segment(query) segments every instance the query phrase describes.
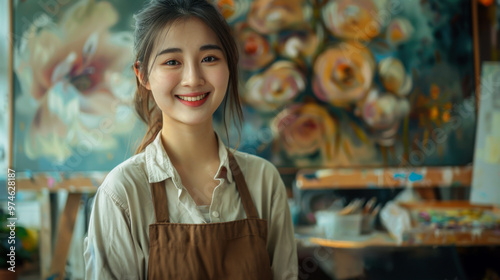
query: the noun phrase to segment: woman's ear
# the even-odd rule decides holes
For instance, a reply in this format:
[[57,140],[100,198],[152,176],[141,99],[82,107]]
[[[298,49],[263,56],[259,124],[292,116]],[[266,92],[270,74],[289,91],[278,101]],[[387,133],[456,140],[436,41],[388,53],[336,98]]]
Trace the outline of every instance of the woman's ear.
[[140,62],[138,61],[137,60],[134,64],[134,71],[141,84],[148,90],[152,90],[150,88],[149,82],[145,83],[144,82],[143,76],[141,72],[140,71]]

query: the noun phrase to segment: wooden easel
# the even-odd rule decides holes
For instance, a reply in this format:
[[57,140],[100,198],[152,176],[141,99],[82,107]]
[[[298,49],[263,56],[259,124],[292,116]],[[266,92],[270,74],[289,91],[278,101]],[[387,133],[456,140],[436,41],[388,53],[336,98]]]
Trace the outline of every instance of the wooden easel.
[[[40,241],[41,279],[57,280],[64,279],[65,269],[76,220],[82,196],[85,193],[94,193],[97,189],[94,182],[89,178],[82,177],[62,180],[62,182],[53,184],[53,186],[48,186],[47,184],[49,177],[42,175],[27,179],[18,179],[16,183],[18,191],[23,191],[27,190],[34,191],[42,191],[43,193],[41,204],[41,220]],[[56,236],[57,241],[52,253],[52,235],[50,213],[50,203],[49,194],[60,191],[66,189],[69,193],[63,210],[58,219],[59,221]]]

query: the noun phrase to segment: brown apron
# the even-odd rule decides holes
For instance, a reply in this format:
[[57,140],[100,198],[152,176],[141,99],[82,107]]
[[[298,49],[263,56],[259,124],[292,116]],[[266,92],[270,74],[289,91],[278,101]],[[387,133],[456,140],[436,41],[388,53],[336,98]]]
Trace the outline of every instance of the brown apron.
[[169,223],[169,218],[167,198],[164,182],[155,183],[151,184],[153,200],[156,218],[156,223],[149,225],[149,254],[148,279],[188,279],[236,279],[240,280],[251,279],[265,280],[272,279],[269,256],[267,252],[267,221],[259,218],[242,173],[233,155],[228,151],[231,169],[248,219],[217,223],[193,224]]

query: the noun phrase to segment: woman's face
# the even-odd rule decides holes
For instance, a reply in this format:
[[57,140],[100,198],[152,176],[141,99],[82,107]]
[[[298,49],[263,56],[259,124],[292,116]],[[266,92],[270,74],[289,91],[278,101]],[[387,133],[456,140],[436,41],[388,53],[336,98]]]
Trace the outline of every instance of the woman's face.
[[150,74],[146,88],[152,91],[153,96],[163,115],[164,123],[171,121],[192,125],[207,124],[212,122],[212,115],[221,103],[226,93],[229,80],[229,72],[227,62],[220,44],[215,33],[204,23],[195,17],[178,21],[166,27],[166,33],[159,33],[165,38],[160,38],[152,53],[149,66]]

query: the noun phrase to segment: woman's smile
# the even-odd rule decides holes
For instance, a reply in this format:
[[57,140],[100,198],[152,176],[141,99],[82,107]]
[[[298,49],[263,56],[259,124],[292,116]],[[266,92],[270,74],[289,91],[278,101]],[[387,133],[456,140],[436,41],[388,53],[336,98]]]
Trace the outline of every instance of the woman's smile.
[[200,94],[199,93],[183,95],[176,95],[176,96],[180,102],[188,106],[194,107],[198,107],[204,104],[207,100],[210,93],[211,92],[208,92]]

